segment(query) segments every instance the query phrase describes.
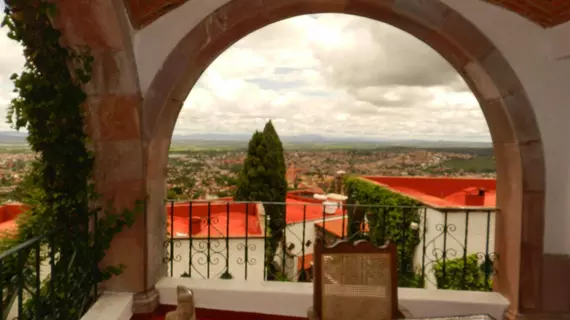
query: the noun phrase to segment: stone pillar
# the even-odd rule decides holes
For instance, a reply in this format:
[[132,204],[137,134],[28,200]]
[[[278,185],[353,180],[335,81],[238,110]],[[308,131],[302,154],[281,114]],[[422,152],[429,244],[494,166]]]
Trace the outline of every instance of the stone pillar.
[[[94,179],[104,204],[110,201],[116,211],[134,208],[137,201],[145,200],[147,191],[145,149],[141,135],[140,116],[142,103],[128,23],[122,2],[118,0],[92,0],[88,1],[66,0],[57,0],[58,16],[54,24],[62,33],[62,43],[71,47],[88,47],[94,59],[91,82],[84,88],[88,96],[86,104],[86,129],[92,140],[92,146],[95,153]],[[152,312],[158,303],[158,293],[153,289],[158,277],[149,277],[148,223],[146,209],[137,216],[133,227],[116,236],[103,262],[104,265],[125,265],[126,268],[122,274],[102,284],[102,290],[135,293],[134,312]]]

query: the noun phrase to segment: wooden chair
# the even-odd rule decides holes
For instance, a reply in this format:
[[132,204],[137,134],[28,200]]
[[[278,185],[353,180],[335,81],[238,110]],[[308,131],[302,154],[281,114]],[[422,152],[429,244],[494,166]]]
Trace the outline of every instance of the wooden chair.
[[320,241],[316,241],[314,256],[314,296],[313,307],[309,312],[309,319],[314,320],[391,320],[395,318],[401,318],[402,314],[398,310],[397,285],[397,263],[396,246],[387,242],[383,247],[378,247],[367,241],[362,241],[351,242],[347,240],[341,240],[329,246]]

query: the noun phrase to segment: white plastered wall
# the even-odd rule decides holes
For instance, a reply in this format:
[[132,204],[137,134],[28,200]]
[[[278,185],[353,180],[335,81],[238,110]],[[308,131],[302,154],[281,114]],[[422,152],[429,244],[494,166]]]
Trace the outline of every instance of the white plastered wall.
[[[545,29],[511,12],[480,0],[442,0],[476,25],[497,47],[505,56],[520,79],[534,109],[542,135],[545,154],[546,170],[546,214],[544,243],[546,253],[557,254],[570,254],[570,237],[565,230],[570,230],[570,150],[570,142],[567,122],[570,118],[570,110],[568,106],[570,99],[570,45],[566,39],[570,38],[570,25],[566,24],[552,29]],[[177,43],[195,26],[209,14],[231,0],[192,0],[164,16],[145,28],[134,33],[133,45],[138,67],[140,85],[143,95],[147,92],[154,76]]]
[[546,175],[546,216],[544,237],[545,253],[558,254],[570,254],[570,221],[570,152],[569,127],[567,123],[570,118],[570,64],[570,60],[558,60],[554,58],[567,55],[570,48],[567,39],[565,45],[561,45],[562,40],[570,38],[570,26],[560,27],[552,29],[545,29],[505,9],[479,1],[445,0],[443,1],[475,24],[495,45],[504,55],[516,73],[527,93],[534,110],[541,131],[545,155]]

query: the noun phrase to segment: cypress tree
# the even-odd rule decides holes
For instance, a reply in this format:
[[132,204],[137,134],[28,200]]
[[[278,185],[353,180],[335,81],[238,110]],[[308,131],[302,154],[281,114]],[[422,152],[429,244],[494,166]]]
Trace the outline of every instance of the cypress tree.
[[[268,272],[270,280],[277,276],[277,272],[273,268],[272,262],[274,261],[277,248],[279,243],[286,244],[285,236],[286,220],[286,207],[285,205],[288,186],[286,178],[286,168],[283,145],[270,119],[266,124],[264,128],[263,133],[267,142],[270,154],[268,158],[273,174],[270,186],[272,202],[279,202],[284,204],[264,205],[266,212],[270,218],[269,224],[269,228],[271,232],[271,237],[268,244],[268,253],[266,256],[266,263],[270,272]],[[285,254],[281,258],[281,265],[285,267]],[[286,250],[284,245],[282,249]]]
[[240,201],[271,201],[270,193],[266,185],[268,183],[270,170],[267,166],[269,150],[267,142],[264,136],[261,132],[256,131],[250,140],[248,146],[248,150],[240,173],[238,177],[235,200]]
[[[268,122],[265,127],[263,133],[256,131],[253,135],[248,145],[248,151],[241,171],[239,175],[235,197],[236,201],[249,201],[280,202],[285,203],[287,191],[286,170],[282,144],[271,122]],[[273,267],[273,262],[278,244],[283,238],[285,226],[285,205],[273,204],[264,204],[265,212],[269,220],[267,226],[270,239],[266,239],[266,265],[269,269],[268,278],[273,278],[277,275]]]

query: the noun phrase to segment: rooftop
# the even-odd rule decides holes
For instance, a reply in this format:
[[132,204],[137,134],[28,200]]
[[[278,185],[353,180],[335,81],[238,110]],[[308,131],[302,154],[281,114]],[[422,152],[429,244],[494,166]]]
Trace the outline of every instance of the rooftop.
[[[250,203],[227,203],[232,200],[224,197],[223,201],[214,202],[209,204],[203,202],[181,203],[167,204],[166,211],[168,216],[172,215],[173,226],[167,226],[169,232],[173,231],[173,237],[189,237],[189,230],[191,230],[193,238],[199,237],[222,238],[239,238],[247,236],[250,237],[260,237],[264,235],[259,216],[257,205]],[[208,217],[211,222],[208,224]]]
[[0,233],[8,233],[17,230],[16,217],[27,210],[27,207],[21,203],[17,202],[4,203],[4,204],[0,206]]
[[[291,193],[287,195],[286,202],[287,206],[286,211],[286,220],[287,224],[300,223],[304,221],[312,221],[320,219],[323,219],[324,215],[323,201],[316,199],[296,195]],[[325,218],[337,217],[342,216],[343,210],[338,208],[334,214],[326,214]]]
[[380,185],[392,191],[414,199],[421,202],[426,205],[434,207],[446,207],[450,208],[461,207],[496,207],[496,179],[468,178],[434,177],[407,177],[385,176],[364,176],[364,178]]
[[[172,216],[173,226],[168,226],[168,232],[173,231],[173,237],[189,237],[189,230],[192,230],[192,237],[205,237],[218,238],[222,237],[237,238],[245,237],[247,232],[247,237],[261,237],[265,235],[262,226],[262,219],[257,204],[233,203],[231,197],[212,200],[209,206],[207,202],[197,202],[171,203],[166,206],[167,215]],[[322,219],[324,214],[323,201],[312,198],[312,192],[323,193],[321,189],[302,189],[289,192],[286,199],[286,224],[293,224]],[[326,219],[343,215],[342,209],[338,208],[334,214],[326,214]],[[208,228],[208,207],[210,211],[210,228]],[[300,194],[310,193],[311,197]]]

